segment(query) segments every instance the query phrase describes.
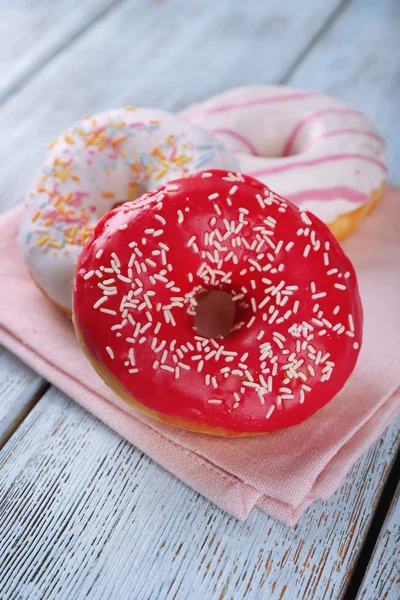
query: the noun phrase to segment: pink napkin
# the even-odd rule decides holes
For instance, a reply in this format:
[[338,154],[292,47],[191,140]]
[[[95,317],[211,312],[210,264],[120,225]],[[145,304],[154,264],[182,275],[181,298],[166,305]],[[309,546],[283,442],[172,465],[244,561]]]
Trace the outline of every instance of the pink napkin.
[[400,409],[400,301],[400,191],[391,189],[375,212],[365,220],[355,234],[344,243],[345,250],[353,261],[358,274],[365,315],[364,342],[358,364],[349,381],[333,401],[311,418],[297,427],[261,437],[235,440],[190,433],[162,424],[140,414],[118,399],[102,382],[83,356],[75,339],[71,323],[43,298],[27,275],[16,240],[21,206],[0,218],[0,341],[46,378],[111,427],[193,488],[236,517],[243,520],[255,505],[286,524],[294,524],[306,508],[317,498],[326,498],[334,492],[353,463],[381,434]]

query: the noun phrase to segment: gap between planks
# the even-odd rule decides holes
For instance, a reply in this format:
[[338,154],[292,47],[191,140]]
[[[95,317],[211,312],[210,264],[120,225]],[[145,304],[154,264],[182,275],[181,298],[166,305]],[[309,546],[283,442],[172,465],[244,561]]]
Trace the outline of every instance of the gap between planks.
[[362,584],[370,567],[371,559],[379,543],[380,537],[382,533],[384,524],[392,504],[396,499],[396,492],[398,496],[398,487],[400,483],[400,447],[388,475],[378,502],[375,508],[367,534],[361,547],[359,553],[351,578],[342,600],[353,600],[357,598]]
[[254,509],[246,521],[237,521],[177,479],[57,390],[51,387],[0,455],[0,512],[4,532],[0,539],[0,587],[6,600],[83,599],[123,600],[133,597],[137,600],[182,598],[272,600],[321,600],[341,598],[346,579],[361,545],[362,534],[376,503],[376,478],[367,476],[378,468],[382,478],[392,464],[398,437],[396,423],[388,428],[380,440],[363,455],[346,477],[340,489],[329,500],[314,502],[293,529]]

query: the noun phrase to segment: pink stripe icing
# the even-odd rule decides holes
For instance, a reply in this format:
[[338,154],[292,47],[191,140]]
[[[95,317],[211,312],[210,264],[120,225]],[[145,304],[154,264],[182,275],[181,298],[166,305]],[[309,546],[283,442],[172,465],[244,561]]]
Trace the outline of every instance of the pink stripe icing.
[[238,140],[246,146],[250,151],[253,155],[257,156],[258,152],[254,145],[250,142],[250,140],[232,130],[224,128],[217,128],[219,129],[214,129],[213,128],[212,133],[217,134],[221,134],[228,135]]
[[230,104],[213,106],[213,107],[206,108],[195,114],[190,117],[191,119],[195,119],[200,116],[206,114],[210,114],[224,112],[240,108],[247,108],[253,106],[268,104],[278,102],[282,102],[302,99],[319,95],[312,92],[303,92],[289,95],[285,94],[277,96],[251,100]]
[[307,151],[316,143],[320,140],[331,137],[348,134],[355,135],[365,136],[383,143],[382,137],[378,133],[361,129],[353,128],[347,128],[326,132],[317,136],[309,142],[311,143],[302,151]]
[[317,188],[305,190],[292,194],[287,195],[288,199],[295,204],[299,205],[308,200],[316,200],[329,201],[338,199],[338,198],[347,200],[358,204],[362,204],[368,201],[369,196],[351,188],[343,186],[338,186],[336,187],[321,189]]
[[360,114],[359,112],[353,109],[323,109],[315,112],[300,120],[295,126],[289,136],[283,150],[283,156],[287,156],[289,155],[294,142],[298,134],[303,127],[311,121],[320,117],[327,114]]
[[346,154],[341,154],[324,156],[310,160],[293,162],[289,164],[283,164],[278,166],[265,168],[252,171],[248,171],[248,175],[255,177],[277,173],[297,168],[312,166],[332,161],[333,162],[344,160],[354,159],[361,160],[375,164],[385,172],[387,172],[387,168],[385,164],[373,157],[361,154]]

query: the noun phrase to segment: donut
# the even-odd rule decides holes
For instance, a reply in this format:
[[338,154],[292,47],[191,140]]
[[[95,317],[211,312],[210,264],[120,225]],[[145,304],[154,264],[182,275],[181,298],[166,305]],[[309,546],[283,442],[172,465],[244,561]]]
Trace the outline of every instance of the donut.
[[365,215],[369,213],[383,196],[387,172],[384,141],[365,115],[334,98],[325,95],[284,86],[261,85],[231,89],[202,103],[191,107],[182,113],[187,119],[208,129],[231,150],[237,154],[241,171],[259,179],[302,209],[311,211],[327,224],[338,240],[350,234]]
[[[329,230],[313,213],[301,210],[252,177],[223,170],[200,172],[172,182],[144,195],[140,200],[117,207],[100,220],[79,258],[73,288],[74,325],[78,339],[89,360],[106,383],[126,402],[153,417],[188,430],[224,436],[241,436],[262,434],[298,424],[329,402],[342,387],[354,368],[361,347],[363,315],[354,268]],[[207,329],[206,311],[213,326]]]
[[75,265],[82,248],[98,220],[115,205],[134,199],[166,182],[205,168],[237,168],[236,158],[207,131],[172,114],[156,109],[125,107],[85,118],[65,131],[51,144],[43,165],[35,178],[29,191],[20,229],[20,242],[27,267],[33,279],[45,296],[67,314],[71,314],[71,287]]

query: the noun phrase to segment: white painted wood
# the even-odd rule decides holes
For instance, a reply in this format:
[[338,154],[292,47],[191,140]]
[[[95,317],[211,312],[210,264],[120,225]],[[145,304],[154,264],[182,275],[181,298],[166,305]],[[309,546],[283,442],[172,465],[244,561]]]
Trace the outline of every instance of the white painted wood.
[[155,3],[145,0],[133,0],[116,6],[105,18],[98,21],[66,50],[49,63],[0,109],[0,128],[4,142],[0,148],[0,201],[3,209],[20,201],[35,170],[41,162],[48,143],[65,128],[86,114],[125,104],[157,106],[170,110],[179,109],[218,90],[243,83],[272,81],[283,77],[335,10],[341,1],[303,3],[300,11],[297,0],[260,2],[252,2],[250,11],[243,0],[226,0],[205,4],[203,0],[171,0]]
[[1,4],[0,33],[0,103],[47,61],[52,59],[53,55],[65,48],[68,43],[104,14],[106,10],[115,4],[116,0],[3,0]]
[[396,0],[379,0],[379,2],[370,2],[363,0],[354,0],[335,22],[332,27],[315,46],[310,54],[299,67],[289,82],[295,85],[309,87],[337,96],[351,103],[371,117],[388,144],[389,172],[389,180],[396,185],[400,185],[400,120],[399,116],[400,88],[399,34],[400,30],[400,2]]
[[400,484],[399,484],[383,526],[372,556],[365,576],[357,596],[357,600],[368,600],[372,599],[387,600],[398,600],[400,597]]
[[2,526],[0,545],[0,597],[7,599],[36,600],[130,599],[139,600],[202,598],[317,600],[341,597],[346,579],[355,560],[398,442],[398,424],[389,428],[382,438],[352,469],[340,490],[328,501],[315,503],[295,529],[282,525],[256,509],[246,522],[240,522],[227,515],[172,476],[60,393],[52,389],[41,399],[0,454],[0,515]]
[[16,428],[34,403],[45,383],[43,379],[8,351],[0,346],[0,448]]

